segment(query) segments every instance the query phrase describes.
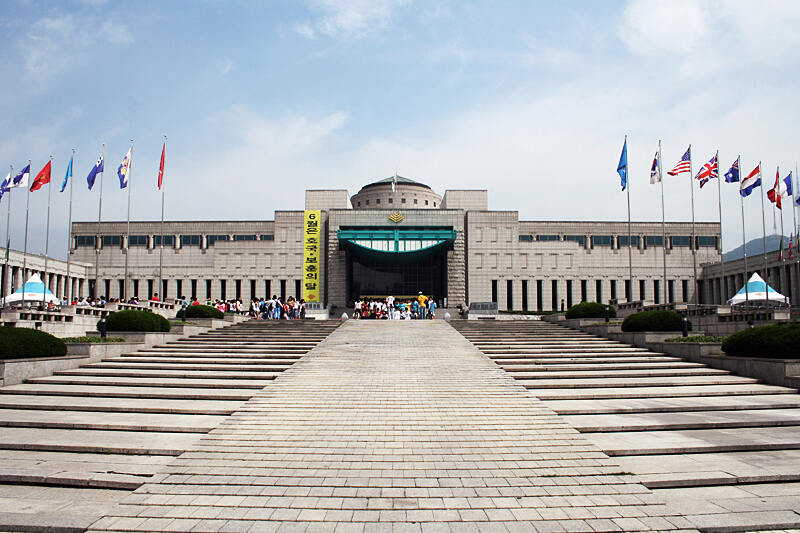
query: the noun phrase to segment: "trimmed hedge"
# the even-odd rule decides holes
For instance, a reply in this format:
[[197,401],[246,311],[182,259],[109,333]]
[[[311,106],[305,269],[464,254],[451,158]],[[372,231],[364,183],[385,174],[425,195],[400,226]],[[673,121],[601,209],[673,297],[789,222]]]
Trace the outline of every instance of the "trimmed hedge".
[[[655,310],[653,311],[646,311],[630,315],[624,319],[621,326],[622,332],[647,332],[670,331],[682,331],[682,316],[676,312],[664,310]],[[688,328],[691,329],[691,323]]]
[[765,326],[750,328],[733,334],[725,338],[722,344],[722,350],[729,356],[761,357],[770,358],[785,358],[789,359],[800,358],[800,324],[793,323],[773,324]]
[[67,352],[67,345],[60,339],[42,331],[32,329],[11,327],[0,327],[0,358],[9,359],[15,359],[37,357],[65,356]]
[[106,331],[127,332],[135,331],[140,332],[169,332],[171,327],[169,321],[160,315],[149,311],[139,310],[124,310],[109,314],[106,318]]
[[[190,305],[186,307],[186,319],[195,318],[210,318],[223,319],[225,314],[212,306],[202,305]],[[175,318],[182,319],[183,317],[182,312],[180,309]]]
[[585,318],[605,318],[607,308],[609,318],[614,318],[617,316],[616,309],[601,303],[585,301],[570,307],[567,311],[564,317],[568,319]]

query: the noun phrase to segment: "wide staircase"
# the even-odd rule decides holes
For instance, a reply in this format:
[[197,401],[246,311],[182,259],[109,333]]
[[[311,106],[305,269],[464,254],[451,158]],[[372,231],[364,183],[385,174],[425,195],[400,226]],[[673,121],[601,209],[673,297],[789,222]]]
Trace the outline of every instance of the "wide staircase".
[[796,390],[764,384],[753,379],[576,331],[559,325],[537,321],[455,321],[451,324],[479,349],[614,460],[637,481],[650,488],[667,501],[669,509],[683,513],[701,531],[747,531],[800,528],[800,397]]
[[335,321],[268,321],[252,320],[102,361],[0,389],[0,502],[0,530],[32,531],[36,530],[81,531],[110,509],[130,491],[153,479],[155,473],[192,445],[325,338],[340,324]]

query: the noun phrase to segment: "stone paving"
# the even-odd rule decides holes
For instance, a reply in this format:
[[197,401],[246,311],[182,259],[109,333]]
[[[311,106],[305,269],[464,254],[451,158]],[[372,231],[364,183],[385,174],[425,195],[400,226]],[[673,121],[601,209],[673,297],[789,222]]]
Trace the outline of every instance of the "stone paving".
[[442,321],[384,322],[350,320],[157,474],[91,527],[90,531],[251,531],[420,532],[449,531],[660,531],[693,530],[693,524],[622,470],[619,466],[452,328]]
[[701,531],[737,531],[800,528],[800,396],[792,389],[761,384],[756,380],[612,341],[544,322],[472,322],[453,322],[455,327],[534,395],[592,442],[663,499],[670,511],[682,513]]

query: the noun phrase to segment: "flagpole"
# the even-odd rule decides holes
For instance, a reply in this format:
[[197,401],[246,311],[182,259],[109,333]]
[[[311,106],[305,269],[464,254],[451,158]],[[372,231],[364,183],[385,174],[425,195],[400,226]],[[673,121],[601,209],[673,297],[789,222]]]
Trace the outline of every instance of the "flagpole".
[[[64,293],[66,297],[68,305],[72,302],[72,284],[70,278],[70,261],[72,240],[71,235],[72,212],[73,198],[73,186],[74,180],[72,174],[70,177],[70,187],[68,225],[68,246],[67,253],[66,276],[66,281],[67,285]],[[72,149],[72,156],[70,161],[74,164],[74,159],[75,149]]]
[[[798,234],[797,229],[798,227],[796,215],[796,211],[798,206],[793,195],[792,200],[792,207],[794,220],[795,236],[795,243],[797,243]],[[797,187],[798,179],[797,175],[798,173],[797,161],[796,164],[794,179],[794,193],[800,197],[800,191]],[[800,267],[800,245],[795,244],[795,248],[794,252],[795,258],[795,263]],[[800,285],[800,269],[799,267],[797,281]],[[800,295],[800,289],[797,294]]]
[[[165,186],[163,182],[163,173],[160,185],[162,194],[161,203],[160,243],[159,266],[159,281],[158,288],[163,294],[163,267],[164,235],[163,230],[165,214]],[[165,145],[168,137],[164,134],[164,146],[161,153],[165,153]]]
[[99,291],[99,262],[101,250],[101,240],[100,229],[101,225],[102,203],[103,182],[105,162],[104,159],[104,155],[105,143],[103,143],[101,149],[101,161],[103,161],[103,169],[100,173],[100,185],[98,209],[98,221],[97,226],[96,249],[95,281],[93,298],[97,298]]
[[[26,184],[27,193],[26,198],[26,214],[24,238],[23,260],[22,277],[22,305],[24,308],[25,302],[25,285],[26,281],[25,276],[25,272],[27,264],[27,251],[28,233],[29,211],[30,187]],[[29,168],[32,163],[29,159]]]
[[761,171],[761,162],[760,160],[758,166],[759,172],[759,176],[761,180],[761,188],[762,192],[761,196],[762,216],[762,230],[763,234],[762,238],[763,252],[764,265],[765,269],[765,273],[764,277],[765,283],[769,284],[769,279],[767,261],[766,229],[765,221],[764,198],[764,192],[763,175]]
[[53,157],[51,154],[50,159],[50,170],[51,176],[48,182],[48,203],[46,225],[46,242],[45,247],[44,270],[43,289],[42,304],[43,308],[46,304],[46,296],[48,288],[47,278],[48,276],[48,266],[49,244],[49,233],[50,220],[51,200],[52,178],[52,165]]
[[715,158],[717,169],[718,191],[719,218],[720,230],[719,246],[721,258],[722,280],[720,287],[721,297],[720,304],[723,304],[727,298],[727,281],[725,271],[725,267],[723,243],[722,220],[722,210],[721,181],[722,177],[720,171],[719,151],[717,149]]
[[666,256],[667,252],[666,239],[665,216],[664,185],[662,172],[661,141],[659,139],[658,148],[658,173],[661,189],[662,224],[663,266],[663,272],[664,282],[663,293],[664,297],[663,302],[668,304],[668,295],[667,264]]
[[626,180],[627,202],[628,228],[628,237],[629,259],[629,296],[633,298],[633,286],[632,263],[632,241],[630,205],[630,182],[629,167],[627,159],[627,135],[625,135],[626,159]]
[[127,212],[127,223],[125,247],[124,279],[122,300],[125,301],[127,296],[128,278],[128,266],[130,226],[131,191],[132,186],[130,178],[131,174],[132,165],[133,143],[135,142],[131,139],[130,154],[130,158],[128,162],[128,166],[126,176],[126,186],[128,189]]
[[[779,273],[778,279],[780,282],[783,272],[782,264],[784,260],[783,253],[783,246],[785,241],[784,232],[784,226],[783,213],[781,208],[780,211],[781,229],[780,244]],[[782,286],[781,288],[784,293],[786,292],[785,287]],[[779,182],[780,181],[779,172],[779,168],[777,173],[778,177]],[[778,186],[778,191],[775,192],[780,194],[780,186]],[[784,294],[784,303],[786,303],[787,298]],[[776,204],[777,207],[777,201]]]
[[[10,277],[9,266],[9,261],[10,253],[9,249],[10,245],[10,232],[11,190],[9,187],[5,194],[8,194],[7,221],[6,232],[5,249],[6,247],[3,273],[2,286],[1,291],[5,293],[6,289],[5,286]],[[13,165],[10,165],[10,171],[9,175],[13,181]],[[9,280],[8,292],[11,293],[11,283]],[[5,302],[3,306],[5,308]],[[11,181],[9,183],[10,186]]]
[[740,157],[737,157],[737,162],[739,171],[740,187],[740,193],[739,193],[742,217],[742,230],[743,242],[744,278],[746,297],[746,307],[749,306],[749,287],[748,289],[749,273],[747,263],[746,240],[744,207],[743,202],[744,197],[741,193],[741,169],[742,169]]
[[690,180],[691,202],[692,232],[692,237],[691,248],[693,259],[693,287],[695,306],[699,301],[697,275],[696,250],[695,214],[694,206],[693,183],[693,172],[691,152],[691,143],[689,146],[689,155],[690,153],[689,162],[690,167],[689,176]]

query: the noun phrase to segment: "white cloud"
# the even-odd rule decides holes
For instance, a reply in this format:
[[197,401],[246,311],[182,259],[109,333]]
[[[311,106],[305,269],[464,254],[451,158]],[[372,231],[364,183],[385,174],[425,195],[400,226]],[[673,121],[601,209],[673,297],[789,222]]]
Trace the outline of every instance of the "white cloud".
[[619,30],[620,38],[635,52],[645,54],[656,52],[667,52],[685,54],[691,52],[706,35],[710,14],[701,1],[693,0],[671,0],[667,2],[659,0],[630,0],[623,13],[623,23]]
[[294,30],[300,35],[307,38],[314,38],[319,35],[335,38],[358,38],[386,27],[392,19],[393,13],[397,8],[407,4],[409,0],[312,0],[311,9],[319,14],[313,22],[305,22],[297,25]]

